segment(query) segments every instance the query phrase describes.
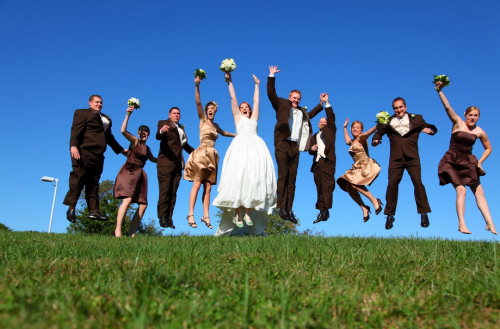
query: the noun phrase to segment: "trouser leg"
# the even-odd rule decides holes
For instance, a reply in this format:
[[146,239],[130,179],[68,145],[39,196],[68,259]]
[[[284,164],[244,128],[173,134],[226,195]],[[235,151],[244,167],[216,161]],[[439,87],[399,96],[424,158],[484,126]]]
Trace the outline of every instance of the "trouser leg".
[[408,159],[406,169],[411,178],[412,182],[414,186],[414,193],[418,214],[431,212],[430,206],[427,198],[426,191],[421,179],[421,165],[419,159]]
[[406,163],[403,157],[402,159],[390,161],[389,163],[388,184],[386,194],[386,206],[384,212],[385,215],[395,215],[396,211],[398,196],[398,192],[399,184],[402,178],[404,171]]

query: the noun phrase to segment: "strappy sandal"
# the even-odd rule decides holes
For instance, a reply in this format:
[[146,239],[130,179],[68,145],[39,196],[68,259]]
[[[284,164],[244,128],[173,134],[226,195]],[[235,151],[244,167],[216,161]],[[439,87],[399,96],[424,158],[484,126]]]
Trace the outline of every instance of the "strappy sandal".
[[[213,228],[209,220],[211,218],[209,217],[203,217],[202,216],[201,221],[205,223],[208,228],[213,229]],[[208,219],[208,221],[207,221],[203,219]]]
[[190,226],[193,228],[197,228],[197,226],[196,222],[190,222],[189,219],[191,217],[195,218],[194,217],[194,215],[189,215],[185,218],[188,220],[189,227]]

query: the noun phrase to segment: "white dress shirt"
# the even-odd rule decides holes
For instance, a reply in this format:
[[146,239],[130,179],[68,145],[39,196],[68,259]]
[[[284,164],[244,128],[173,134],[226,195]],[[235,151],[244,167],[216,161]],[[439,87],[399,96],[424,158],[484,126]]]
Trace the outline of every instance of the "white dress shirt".
[[320,130],[317,135],[317,151],[316,162],[319,162],[320,158],[326,158],[325,151],[325,147],[324,136],[322,132]]
[[300,143],[301,132],[302,128],[303,120],[303,114],[301,110],[297,108],[291,108],[289,117],[288,122],[290,129],[291,135],[289,139],[295,142]]
[[406,114],[401,119],[396,116],[395,117],[391,119],[390,125],[402,136],[403,136],[409,132],[410,126],[409,118],[408,113],[404,113]]
[[106,130],[110,122],[109,121],[101,112],[99,112],[103,125],[104,130]]

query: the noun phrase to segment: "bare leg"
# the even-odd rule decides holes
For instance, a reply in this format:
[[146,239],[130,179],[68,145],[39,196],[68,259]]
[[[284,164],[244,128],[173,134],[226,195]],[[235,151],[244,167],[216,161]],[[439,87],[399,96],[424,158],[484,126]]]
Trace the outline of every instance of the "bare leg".
[[147,208],[147,204],[141,204],[140,203],[139,208],[134,215],[132,219],[132,220],[128,234],[128,236],[134,237],[135,236],[135,232],[143,217],[146,209]]
[[379,205],[378,201],[366,187],[367,186],[361,185],[352,185],[352,187],[369,199],[372,204],[373,204],[375,210],[376,209],[380,206]]
[[243,207],[242,206],[238,208],[237,211],[236,221],[239,223],[242,223],[242,211]]
[[201,186],[201,181],[193,181],[193,186],[190,193],[189,206],[189,215],[188,222],[191,224],[189,225],[195,228],[196,226],[193,215],[194,213],[194,209],[197,197],[197,195]]
[[252,223],[252,221],[250,215],[250,208],[245,208],[245,220],[248,224],[248,222]]
[[470,234],[473,233],[469,231],[466,226],[464,217],[465,213],[465,206],[466,190],[465,186],[461,185],[454,185],[457,194],[456,203],[456,209],[459,222],[459,232],[466,234]]
[[368,210],[365,205],[360,196],[357,189],[355,188],[353,184],[349,183],[347,183],[346,186],[347,191],[351,197],[361,208],[363,212],[363,216],[365,216],[365,218],[368,214]]
[[126,198],[122,200],[122,204],[120,206],[118,210],[117,217],[117,225],[115,231],[115,235],[116,237],[120,237],[122,236],[121,231],[121,227],[126,213],[131,202],[131,198]]
[[475,196],[478,207],[481,212],[486,223],[486,230],[488,230],[497,235],[497,232],[494,225],[492,220],[487,202],[485,198],[483,189],[480,183],[475,186],[471,186],[471,189]]
[[209,212],[210,203],[211,183],[207,181],[203,181],[203,192],[202,196],[203,202],[203,208],[204,214],[202,219],[201,220],[208,226],[206,227],[212,228],[210,221]]

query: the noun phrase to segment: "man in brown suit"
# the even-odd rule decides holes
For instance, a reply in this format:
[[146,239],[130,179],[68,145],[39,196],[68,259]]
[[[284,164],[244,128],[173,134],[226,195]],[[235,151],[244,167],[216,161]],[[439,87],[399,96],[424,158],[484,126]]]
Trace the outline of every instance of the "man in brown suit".
[[160,141],[160,149],[157,162],[157,171],[159,186],[158,215],[160,226],[175,229],[172,218],[176,200],[176,196],[185,162],[183,157],[182,150],[190,153],[194,150],[187,142],[187,138],[183,126],[178,123],[181,117],[179,108],[173,106],[169,111],[169,119],[159,121],[156,135],[156,139]]
[[71,130],[70,149],[72,165],[72,169],[69,180],[69,189],[62,204],[68,205],[67,218],[72,223],[76,223],[75,212],[75,208],[82,190],[85,186],[85,193],[89,214],[88,218],[99,220],[107,220],[109,218],[99,212],[99,181],[103,170],[104,158],[104,153],[108,144],[116,154],[121,153],[126,155],[127,151],[120,146],[111,132],[112,121],[109,117],[101,112],[103,104],[101,96],[97,95],[92,95],[89,99],[89,109],[81,109],[75,111]]
[[321,118],[318,126],[320,131],[312,136],[311,145],[309,152],[313,157],[313,163],[311,169],[314,175],[314,179],[317,189],[317,200],[316,207],[320,212],[316,220],[312,223],[316,224],[322,221],[327,221],[329,217],[329,211],[332,207],[333,192],[335,187],[335,181],[336,161],[335,146],[336,134],[335,115],[331,106],[328,100],[328,94],[321,94],[321,103],[325,102],[325,111],[328,118]]
[[269,66],[270,74],[268,78],[267,93],[272,105],[276,112],[277,123],[275,127],[274,137],[275,155],[278,166],[277,197],[277,206],[280,208],[279,213],[280,217],[293,223],[298,223],[292,211],[295,191],[295,185],[300,151],[308,151],[310,148],[310,142],[312,135],[312,128],[310,120],[320,112],[323,108],[321,103],[308,113],[305,109],[299,106],[301,95],[300,91],[296,90],[291,91],[288,99],[278,97],[275,88],[275,74],[281,71],[275,66]]
[[429,219],[427,213],[431,212],[426,193],[425,188],[421,180],[421,167],[418,149],[418,141],[420,132],[424,132],[430,135],[437,133],[437,128],[433,125],[426,123],[421,115],[407,113],[406,103],[403,98],[397,97],[392,104],[395,113],[389,120],[389,124],[379,124],[372,140],[372,145],[376,146],[381,143],[382,136],[386,133],[390,141],[389,180],[386,195],[386,206],[384,212],[387,217],[385,228],[391,229],[395,220],[394,216],[396,212],[398,193],[398,187],[403,175],[405,168],[410,176],[414,187],[414,195],[416,200],[417,210],[421,217],[421,226],[425,228],[429,226]]

